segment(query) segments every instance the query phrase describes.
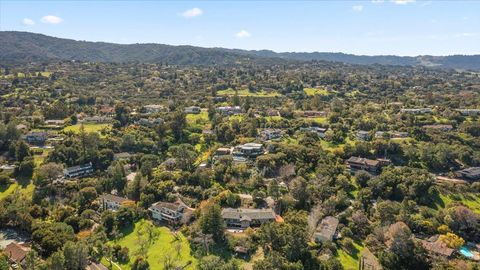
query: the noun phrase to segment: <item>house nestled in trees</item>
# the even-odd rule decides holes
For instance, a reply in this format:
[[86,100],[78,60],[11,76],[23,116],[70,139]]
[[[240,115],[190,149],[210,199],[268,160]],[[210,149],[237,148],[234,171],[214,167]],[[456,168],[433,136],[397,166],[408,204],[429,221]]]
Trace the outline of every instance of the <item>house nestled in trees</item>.
[[480,180],[480,167],[471,167],[461,170],[457,171],[456,174],[458,177],[465,178],[465,179],[473,181]]
[[422,114],[432,113],[432,109],[430,108],[403,108],[405,109],[401,109],[401,111],[402,113],[413,114],[417,115]]
[[201,112],[201,108],[197,106],[189,106],[191,107],[186,107],[184,111],[187,114],[199,114]]
[[355,157],[350,157],[346,162],[347,165],[351,172],[354,172],[359,170],[363,170],[372,173],[377,173],[380,171],[381,167],[391,164],[391,161],[388,159],[381,159],[373,160],[365,158]]
[[326,216],[321,222],[316,229],[316,230],[314,234],[314,238],[317,243],[319,243],[327,241],[332,241],[335,236],[339,222],[340,221],[336,218],[332,216]]
[[43,145],[47,139],[48,135],[48,133],[46,132],[29,132],[29,133],[25,135],[25,138],[28,143],[38,145]]
[[264,148],[262,144],[256,143],[246,143],[246,144],[235,146],[232,153],[234,157],[255,158],[260,155],[264,154]]
[[100,196],[100,201],[102,208],[103,211],[108,210],[117,211],[125,202],[132,201],[126,198],[110,194],[104,194]]
[[26,257],[28,253],[30,250],[30,248],[23,245],[19,244],[16,242],[12,242],[6,246],[4,251],[3,252],[7,257],[10,264],[11,269],[25,269]]
[[255,209],[241,208],[235,209],[231,208],[227,208],[222,210],[222,218],[224,219],[225,223],[228,228],[236,228],[245,229],[251,226],[258,226],[262,224],[267,222],[271,222],[276,220],[276,216],[273,210],[269,208],[265,209]]
[[86,164],[70,167],[64,169],[64,177],[67,178],[72,178],[88,176],[94,172],[93,167],[91,162]]
[[174,202],[158,202],[150,206],[149,209],[153,219],[159,221],[164,221],[173,224],[179,223],[183,221],[186,223],[190,218],[192,212],[184,203],[180,201]]
[[219,107],[216,109],[217,111],[218,112],[225,115],[232,115],[241,114],[242,112],[241,107],[239,106],[221,106],[223,107]]

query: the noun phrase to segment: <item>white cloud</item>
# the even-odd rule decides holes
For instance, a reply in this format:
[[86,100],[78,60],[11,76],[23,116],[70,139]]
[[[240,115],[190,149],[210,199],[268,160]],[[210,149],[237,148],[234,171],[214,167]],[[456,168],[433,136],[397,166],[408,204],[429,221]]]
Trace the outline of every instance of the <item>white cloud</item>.
[[203,10],[199,8],[192,8],[187,10],[180,14],[185,18],[191,18],[195,17],[200,16],[203,14]]
[[251,36],[251,32],[250,34],[249,32],[245,30],[242,30],[234,35],[238,38],[247,38]]
[[478,33],[472,33],[466,32],[464,33],[460,33],[455,35],[456,38],[469,37],[473,37],[478,35]]
[[417,1],[415,0],[391,0],[391,2],[395,3],[393,4],[402,5],[406,5],[411,3],[415,3]]
[[353,11],[357,12],[361,12],[363,10],[363,6],[361,5],[354,5],[356,6],[352,6]]
[[47,24],[59,24],[63,22],[63,19],[57,16],[52,15],[48,15],[41,18],[41,22]]
[[35,25],[35,23],[32,19],[28,18],[24,18],[22,21],[22,22],[24,25],[28,25],[30,26]]
[[380,4],[384,3],[384,0],[372,0],[371,2],[374,4]]

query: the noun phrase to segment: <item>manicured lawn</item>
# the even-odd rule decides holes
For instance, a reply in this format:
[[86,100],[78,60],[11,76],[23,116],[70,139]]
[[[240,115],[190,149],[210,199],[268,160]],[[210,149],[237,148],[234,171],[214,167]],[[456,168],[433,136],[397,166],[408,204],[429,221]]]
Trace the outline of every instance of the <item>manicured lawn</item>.
[[[173,233],[166,227],[155,226],[154,230],[158,235],[151,244],[148,249],[147,255],[150,266],[150,269],[164,269],[164,263],[167,256],[171,257],[176,266],[185,266],[190,262],[192,263],[185,268],[182,269],[195,269],[196,264],[196,260],[192,255],[188,240],[180,233],[178,233],[178,239],[176,239]],[[132,231],[132,230],[125,232],[125,236],[115,243],[123,247],[129,248],[130,262],[126,263],[117,263],[124,270],[131,269],[131,265],[139,251],[139,239],[138,232],[146,222],[151,222],[149,221],[138,221]],[[180,247],[180,252],[176,252],[178,247]],[[108,243],[114,245],[112,241]]]
[[305,94],[309,96],[320,95],[328,95],[328,91],[326,89],[320,88],[304,88],[304,90]]
[[[281,94],[276,92],[269,92],[263,91],[251,92],[247,89],[240,89],[242,90],[238,90],[238,96],[243,97],[247,96],[256,97],[272,97],[281,96]],[[235,90],[231,89],[226,89],[228,90],[222,90],[217,92],[217,95],[222,96],[234,96],[235,94]]]
[[327,117],[306,117],[302,118],[302,119],[308,122],[314,122],[319,124],[328,123],[328,121]]
[[342,249],[341,248],[337,249],[337,253],[336,256],[337,258],[341,263],[345,270],[354,270],[358,269],[358,264],[360,253],[363,250],[364,246],[360,244],[354,242],[355,250],[351,253],[349,253]]
[[[85,123],[84,126],[85,132],[100,132],[104,129],[109,129],[111,128],[111,124],[103,124],[89,123]],[[68,126],[63,129],[63,131],[67,132],[70,131],[77,133],[81,132],[80,131],[81,124],[75,124],[77,125]]]

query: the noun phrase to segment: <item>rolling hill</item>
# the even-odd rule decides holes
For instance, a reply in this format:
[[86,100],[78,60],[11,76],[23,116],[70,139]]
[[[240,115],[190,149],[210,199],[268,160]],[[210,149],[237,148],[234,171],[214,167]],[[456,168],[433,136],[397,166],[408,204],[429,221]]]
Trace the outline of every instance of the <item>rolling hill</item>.
[[191,46],[176,46],[160,44],[116,44],[112,43],[79,41],[48,36],[34,33],[10,31],[0,31],[0,62],[4,64],[19,64],[34,61],[47,61],[70,60],[101,62],[131,62],[166,63],[180,65],[199,65],[222,64],[229,65],[241,62],[264,63],[274,63],[279,64],[291,61],[310,61],[315,60],[322,61],[341,62],[350,64],[369,65],[374,64],[408,66],[421,66],[480,71],[480,55],[424,56],[409,57],[389,55],[371,56],[322,52],[285,52],[279,53],[268,50],[249,51],[247,50],[216,48],[206,48]]

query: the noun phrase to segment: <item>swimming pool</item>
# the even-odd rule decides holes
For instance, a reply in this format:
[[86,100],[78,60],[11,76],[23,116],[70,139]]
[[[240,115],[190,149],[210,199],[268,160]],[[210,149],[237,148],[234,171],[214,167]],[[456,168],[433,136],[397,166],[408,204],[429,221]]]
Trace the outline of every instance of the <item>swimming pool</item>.
[[468,258],[473,258],[474,256],[474,254],[465,246],[464,246],[460,248],[459,251],[462,255]]

